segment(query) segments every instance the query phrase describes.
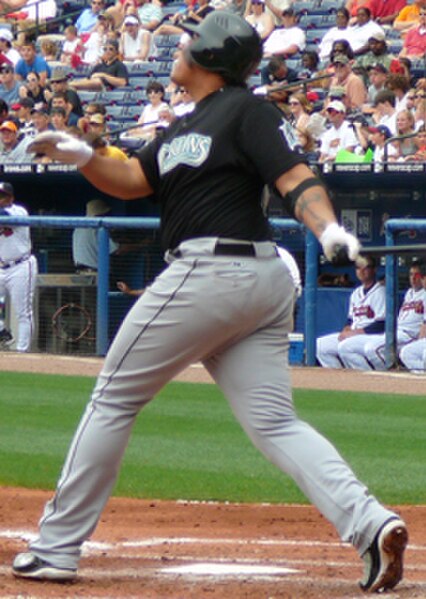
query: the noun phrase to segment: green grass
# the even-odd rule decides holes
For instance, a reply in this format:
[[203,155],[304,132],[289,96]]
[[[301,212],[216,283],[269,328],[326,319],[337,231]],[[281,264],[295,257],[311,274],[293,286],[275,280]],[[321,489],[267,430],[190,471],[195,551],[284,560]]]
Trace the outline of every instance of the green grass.
[[[114,495],[154,498],[243,501],[250,502],[306,502],[304,498],[292,481],[263,458],[253,447],[235,421],[226,402],[218,389],[210,385],[172,383],[138,416]],[[422,397],[305,390],[295,390],[295,402],[300,416],[326,435],[336,446],[358,475],[381,500],[389,504],[426,503],[426,454],[425,431],[426,402]],[[89,378],[0,372],[0,484],[49,489],[54,488],[71,438],[92,389],[94,380]]]

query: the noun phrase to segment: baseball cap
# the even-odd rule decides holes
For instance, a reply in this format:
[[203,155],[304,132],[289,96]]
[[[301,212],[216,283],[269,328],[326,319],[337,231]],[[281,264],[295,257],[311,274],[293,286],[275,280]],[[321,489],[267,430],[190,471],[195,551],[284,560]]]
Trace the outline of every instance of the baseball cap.
[[89,123],[92,124],[104,124],[105,122],[105,116],[100,113],[96,113],[92,115],[90,115]]
[[388,73],[388,71],[384,64],[380,63],[375,63],[367,68],[367,70],[374,70],[381,73],[386,74]]
[[333,86],[329,88],[328,97],[334,99],[339,99],[343,98],[346,94],[346,91],[344,87],[340,86]]
[[68,79],[68,73],[63,69],[59,68],[54,70],[49,81],[50,83],[55,82],[59,82],[64,81]]
[[368,40],[383,41],[385,41],[386,37],[384,32],[380,31],[378,31],[369,36]]
[[0,125],[0,131],[5,130],[7,130],[16,133],[18,132],[18,128],[16,124],[13,121],[7,120]]
[[14,196],[14,190],[12,184],[11,184],[7,182],[0,182],[0,194],[8,194],[6,195]]
[[18,110],[22,107],[28,108],[32,109],[34,106],[34,100],[31,98],[27,97],[21,99],[17,102],[11,105],[11,110],[17,111]]
[[31,111],[31,114],[37,114],[35,113],[42,114],[48,116],[49,114],[47,107],[44,105],[35,105]]
[[139,19],[134,15],[127,15],[124,20],[124,25],[130,24],[131,25],[139,25]]
[[95,199],[90,201],[86,205],[86,216],[90,217],[95,216],[100,216],[106,214],[111,211],[111,207],[107,203],[100,199]]
[[10,42],[14,41],[13,40],[13,36],[12,31],[6,28],[1,28],[0,31],[0,39]]
[[342,54],[336,54],[333,58],[332,65],[337,64],[337,63],[345,65],[349,63],[349,59],[346,55]]
[[337,111],[338,112],[345,113],[346,111],[346,109],[344,105],[341,101],[337,100],[332,100],[327,106],[326,111],[330,110],[328,109],[333,109]]
[[368,132],[373,133],[379,133],[383,135],[384,135],[385,139],[389,139],[392,135],[390,130],[387,126],[383,125],[379,125],[375,126],[372,126],[368,127]]

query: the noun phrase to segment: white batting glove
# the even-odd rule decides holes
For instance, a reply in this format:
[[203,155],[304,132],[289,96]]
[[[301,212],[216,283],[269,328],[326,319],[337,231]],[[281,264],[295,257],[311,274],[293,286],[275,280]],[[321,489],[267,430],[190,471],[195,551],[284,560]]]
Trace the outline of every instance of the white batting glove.
[[326,257],[331,262],[344,262],[345,255],[350,260],[354,262],[357,260],[360,249],[360,244],[357,238],[353,235],[349,233],[341,226],[336,223],[331,223],[326,228],[321,235],[319,239]]
[[35,138],[29,145],[26,152],[44,154],[53,159],[66,164],[74,164],[79,168],[86,166],[94,154],[94,150],[85,142],[67,133],[53,131],[39,134]]

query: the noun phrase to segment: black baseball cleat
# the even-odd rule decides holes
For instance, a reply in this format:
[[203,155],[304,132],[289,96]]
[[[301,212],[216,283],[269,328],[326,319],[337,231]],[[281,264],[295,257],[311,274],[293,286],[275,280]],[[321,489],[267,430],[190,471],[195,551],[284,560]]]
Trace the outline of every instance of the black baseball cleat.
[[7,346],[13,343],[14,339],[13,335],[11,333],[8,329],[4,328],[4,329],[0,331],[0,346],[3,345]]
[[408,540],[408,532],[405,524],[401,519],[394,518],[387,521],[378,532],[372,544],[363,556],[364,564],[364,579],[359,583],[362,590],[369,593],[380,593],[392,589],[399,583],[403,576],[403,556]]
[[38,580],[47,580],[59,582],[65,582],[74,580],[77,575],[77,570],[57,567],[31,553],[19,553],[15,558],[12,568],[13,575],[17,577]]

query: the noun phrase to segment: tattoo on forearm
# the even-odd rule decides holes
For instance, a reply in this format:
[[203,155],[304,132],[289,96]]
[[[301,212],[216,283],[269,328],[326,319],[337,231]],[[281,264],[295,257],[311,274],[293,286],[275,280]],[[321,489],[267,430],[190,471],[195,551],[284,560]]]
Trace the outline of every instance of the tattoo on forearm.
[[324,193],[314,190],[308,190],[300,195],[296,204],[296,213],[298,218],[305,223],[307,218],[311,219],[310,226],[319,234],[324,230],[327,225],[327,221],[323,218],[322,212],[322,207],[324,204]]

